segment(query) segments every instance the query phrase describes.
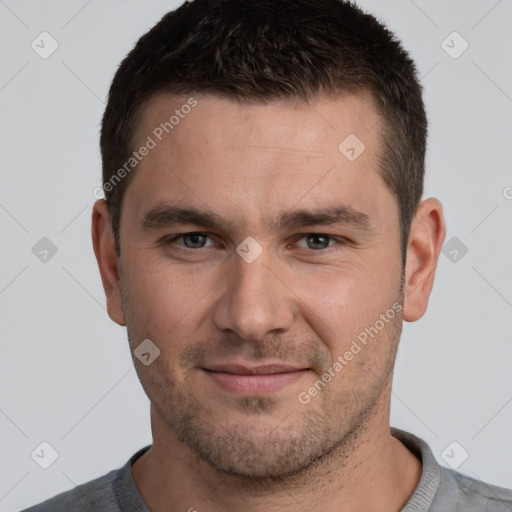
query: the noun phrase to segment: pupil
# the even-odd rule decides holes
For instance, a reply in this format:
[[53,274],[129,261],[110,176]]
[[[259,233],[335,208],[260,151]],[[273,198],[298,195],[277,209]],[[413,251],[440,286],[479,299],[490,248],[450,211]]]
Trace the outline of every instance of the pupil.
[[[202,241],[201,238],[203,238],[203,235],[196,233],[188,235],[188,238],[191,240],[191,245],[196,246],[194,245],[199,245],[200,247]],[[185,237],[185,241],[187,238],[187,237]],[[186,243],[186,245],[190,245],[188,244]]]
[[[314,235],[309,235],[308,239],[308,243],[311,243],[313,249],[323,248],[327,247],[328,243],[328,237],[327,237],[323,235],[319,235],[313,234]],[[320,240],[319,244],[318,240]]]

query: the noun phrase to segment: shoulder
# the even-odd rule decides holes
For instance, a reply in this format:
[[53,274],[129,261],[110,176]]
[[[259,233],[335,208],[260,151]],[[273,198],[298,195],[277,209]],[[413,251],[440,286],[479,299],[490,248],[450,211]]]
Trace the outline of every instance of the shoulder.
[[444,503],[452,503],[458,507],[454,510],[468,512],[475,511],[498,512],[508,512],[512,511],[512,489],[503,488],[468,476],[451,469],[445,467],[441,467],[441,480],[438,492],[434,501],[434,505],[438,503],[442,507]]
[[62,493],[37,505],[26,509],[21,512],[107,512],[122,512],[129,510],[144,512],[148,512],[137,491],[131,473],[131,465],[152,446],[148,445],[137,452],[129,459],[123,467],[111,471],[100,477],[80,485],[71,490]]
[[467,476],[450,468],[440,465],[435,458],[428,444],[422,439],[406,431],[392,427],[391,434],[405,444],[422,462],[423,468],[419,483],[413,494],[401,512],[411,512],[421,510],[432,512],[512,512],[512,490],[487,483],[481,480]]
[[71,490],[62,493],[35,506],[29,508],[22,512],[83,512],[92,510],[119,511],[113,485],[117,475],[120,470],[114,470],[105,475],[78,486]]

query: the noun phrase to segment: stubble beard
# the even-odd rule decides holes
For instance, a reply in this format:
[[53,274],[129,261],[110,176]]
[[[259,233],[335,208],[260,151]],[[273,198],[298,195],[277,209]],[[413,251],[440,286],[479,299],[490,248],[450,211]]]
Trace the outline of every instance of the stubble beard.
[[[382,343],[392,348],[375,366],[375,371],[371,368],[373,361],[370,357],[364,366],[366,372],[358,386],[334,392],[336,384],[330,384],[307,404],[293,403],[286,412],[272,397],[237,399],[235,415],[245,414],[248,421],[232,421],[224,415],[222,422],[216,420],[208,406],[203,406],[192,393],[186,381],[179,385],[168,370],[162,365],[162,356],[146,368],[134,359],[138,375],[154,409],[178,440],[218,472],[238,479],[243,486],[268,486],[283,485],[287,482],[293,485],[311,475],[334,459],[337,468],[344,467],[358,444],[391,381],[401,327],[401,317],[391,322],[381,333],[381,339],[372,343]],[[131,303],[124,289],[123,298],[128,336],[132,351],[145,336],[138,336],[136,323],[132,322]],[[276,419],[278,409],[280,420]],[[373,350],[371,346],[363,350]]]

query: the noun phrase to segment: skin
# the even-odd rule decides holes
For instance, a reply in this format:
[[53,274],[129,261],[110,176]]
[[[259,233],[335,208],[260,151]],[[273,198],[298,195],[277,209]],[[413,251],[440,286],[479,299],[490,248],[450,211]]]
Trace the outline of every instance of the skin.
[[[398,511],[404,506],[420,480],[422,463],[390,433],[389,418],[393,368],[403,320],[411,322],[421,318],[426,309],[445,232],[441,202],[432,198],[423,200],[414,219],[409,237],[403,290],[397,201],[376,171],[381,126],[372,99],[364,93],[336,98],[319,97],[309,102],[287,100],[264,104],[243,104],[213,96],[194,95],[198,103],[140,163],[125,193],[120,229],[121,258],[117,258],[106,205],[101,199],[94,205],[92,229],[93,242],[106,295],[109,317],[127,328],[131,350],[148,338],[160,349],[160,355],[147,367],[134,357],[135,368],[151,401],[152,448],[131,467],[136,487],[151,511],[181,510],[236,511],[312,510],[333,511]],[[244,365],[287,364],[302,370],[294,381],[275,391],[237,392],[223,388],[207,369],[218,365],[235,363]],[[348,225],[273,226],[268,220],[298,209],[319,209],[345,205],[368,215],[369,229]],[[223,226],[183,224],[143,228],[145,214],[163,201],[220,215],[227,223]],[[402,309],[345,365],[306,405],[298,400],[351,346],[356,337],[394,306]],[[144,111],[138,131],[140,143],[189,98],[160,94],[153,97]],[[367,148],[355,161],[349,161],[337,148],[349,134],[356,134]],[[249,264],[235,249],[249,236],[256,240],[263,252]],[[205,237],[169,239],[170,235],[203,232]],[[323,234],[333,238],[307,237],[312,233]]]

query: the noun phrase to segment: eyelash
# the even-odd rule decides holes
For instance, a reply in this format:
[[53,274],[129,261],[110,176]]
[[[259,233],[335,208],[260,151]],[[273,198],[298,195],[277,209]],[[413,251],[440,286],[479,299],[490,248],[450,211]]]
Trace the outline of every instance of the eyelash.
[[[336,250],[347,243],[349,241],[342,237],[337,237],[323,233],[312,232],[310,233],[303,233],[295,235],[297,241],[312,235],[315,235],[328,238],[330,240],[338,243],[335,245],[329,245],[324,248],[320,249],[298,248],[300,249],[318,253],[322,252],[323,253],[331,252],[332,250]],[[211,238],[208,234],[203,232],[193,231],[170,236],[165,238],[163,241],[165,245],[170,245],[188,235],[201,235],[211,239]],[[195,251],[198,252],[212,246],[196,248],[196,249],[183,246],[178,246],[183,250]]]

